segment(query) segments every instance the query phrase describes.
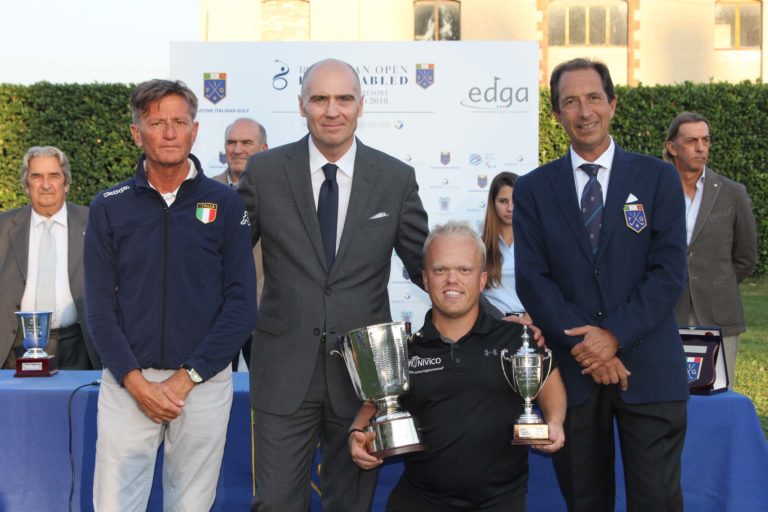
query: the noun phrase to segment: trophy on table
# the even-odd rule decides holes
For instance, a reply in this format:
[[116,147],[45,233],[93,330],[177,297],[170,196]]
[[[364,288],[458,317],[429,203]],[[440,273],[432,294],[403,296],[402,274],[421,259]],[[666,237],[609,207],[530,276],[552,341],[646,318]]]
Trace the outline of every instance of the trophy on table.
[[370,420],[370,424],[364,428],[364,432],[375,432],[376,436],[372,444],[372,453],[378,457],[385,457],[424,450],[414,418],[408,412],[401,409],[398,403],[398,397],[409,389],[407,344],[412,339],[404,322],[380,324],[361,328],[347,332],[345,336],[339,337],[339,349],[331,352],[343,357],[357,395],[362,400],[374,401],[377,407],[377,412]]
[[[544,349],[546,356],[536,349],[529,346],[530,338],[527,326],[523,326],[522,345],[518,351],[512,355],[508,349],[503,349],[500,356],[503,374],[508,383],[524,400],[524,412],[518,418],[513,427],[512,444],[517,445],[541,445],[550,444],[548,425],[533,411],[533,402],[551,373],[552,361],[552,354],[550,349]],[[546,373],[543,372],[546,364]]]
[[23,339],[23,345],[26,351],[21,357],[16,359],[16,370],[15,377],[45,377],[53,375],[57,372],[55,357],[46,353],[44,349],[48,346],[52,311],[21,311],[15,313],[18,320],[18,327]]

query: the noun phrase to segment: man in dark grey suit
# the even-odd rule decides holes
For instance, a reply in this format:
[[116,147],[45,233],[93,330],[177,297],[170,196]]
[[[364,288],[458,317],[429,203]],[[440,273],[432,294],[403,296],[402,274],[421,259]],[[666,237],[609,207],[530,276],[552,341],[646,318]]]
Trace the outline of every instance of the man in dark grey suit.
[[[240,178],[245,170],[248,159],[251,155],[268,149],[267,134],[263,125],[250,118],[238,118],[225,128],[225,150],[227,165],[226,171],[213,177],[214,180],[229,186],[235,190],[239,186]],[[257,284],[257,302],[260,298],[263,288],[263,266],[261,248],[261,243],[259,242],[253,247],[253,255],[256,268]],[[252,335],[244,344],[242,350],[245,363],[249,365],[252,342]],[[233,371],[237,371],[239,366],[240,352],[233,359]]]
[[[54,310],[51,335],[47,353],[57,356],[57,366],[62,369],[101,369],[101,360],[90,342],[84,325],[83,280],[83,245],[88,209],[65,201],[72,179],[69,161],[63,151],[51,146],[30,148],[22,159],[21,182],[30,199],[30,205],[0,213],[0,281],[4,289],[0,296],[0,360],[3,368],[15,369],[16,359],[24,353],[21,337],[17,332],[17,321],[14,311],[41,309],[39,293],[41,289],[48,288],[54,303],[42,307]],[[53,282],[38,282],[39,252],[46,221],[50,223],[55,246],[56,262]]]
[[675,165],[681,179],[685,195],[688,254],[688,280],[674,310],[679,325],[716,326],[721,329],[729,387],[735,384],[735,366],[740,334],[746,330],[738,283],[750,275],[754,269],[757,257],[756,228],[751,201],[744,186],[720,175],[707,166],[710,143],[709,122],[702,116],[688,111],[676,116],[669,128],[663,157]]
[[428,232],[427,217],[419,197],[414,170],[398,160],[362,144],[354,137],[358,119],[362,114],[364,102],[357,73],[347,63],[330,59],[313,64],[305,73],[299,102],[300,112],[307,120],[309,135],[299,141],[252,156],[239,188],[250,215],[254,242],[262,240],[265,280],[250,365],[251,401],[255,411],[255,450],[257,491],[253,510],[287,512],[308,510],[311,461],[319,439],[324,459],[320,475],[324,510],[339,511],[368,510],[377,478],[376,471],[363,472],[354,465],[347,450],[347,430],[360,406],[342,359],[330,355],[338,336],[350,330],[391,320],[387,287],[393,248],[403,261],[410,276],[421,285],[422,246]]

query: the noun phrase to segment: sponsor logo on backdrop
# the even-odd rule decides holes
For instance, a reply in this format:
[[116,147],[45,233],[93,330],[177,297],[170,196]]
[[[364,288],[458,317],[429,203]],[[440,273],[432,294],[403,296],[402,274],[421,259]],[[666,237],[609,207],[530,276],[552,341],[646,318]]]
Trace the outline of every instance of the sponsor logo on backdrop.
[[406,280],[410,280],[409,274],[405,266],[402,266],[402,277]]
[[403,322],[412,322],[413,317],[413,313],[410,311],[401,311],[401,318]]
[[449,209],[451,200],[450,197],[445,196],[441,196],[438,200],[439,205],[441,211],[448,211]]
[[416,83],[424,89],[428,88],[429,86],[433,85],[434,81],[434,74],[435,64],[416,64]]
[[445,151],[440,153],[440,162],[444,165],[448,165],[450,162],[451,158],[451,154],[449,151]]
[[488,176],[486,175],[478,175],[477,178],[477,185],[481,188],[483,188],[487,186],[488,182]]
[[204,82],[204,97],[215,105],[226,97],[226,85],[227,77],[226,73],[209,72],[203,74]]
[[403,121],[399,120],[398,120],[394,122],[394,127],[399,130],[403,128],[404,126],[404,125]]
[[469,156],[469,164],[472,166],[478,166],[482,164],[483,160],[482,154],[478,153],[471,153]]
[[226,153],[222,151],[219,151],[218,156],[218,160],[220,164],[226,164],[227,162]]
[[273,75],[272,80],[272,87],[276,90],[280,91],[285,89],[288,85],[288,81],[285,77],[289,74],[290,70],[289,66],[285,62],[275,59],[275,63],[279,65],[279,70],[277,74]]
[[498,77],[493,77],[493,83],[470,87],[466,94],[466,97],[459,102],[462,106],[467,107],[479,112],[519,112],[530,107],[529,87],[517,87],[505,85],[502,78]]

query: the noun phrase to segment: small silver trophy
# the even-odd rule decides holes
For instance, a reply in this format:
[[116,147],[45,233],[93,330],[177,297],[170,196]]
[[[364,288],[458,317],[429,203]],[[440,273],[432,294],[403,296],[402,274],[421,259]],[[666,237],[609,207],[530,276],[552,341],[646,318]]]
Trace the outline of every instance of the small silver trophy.
[[363,430],[376,433],[372,446],[372,453],[378,457],[384,457],[424,450],[414,418],[408,412],[401,409],[398,403],[398,396],[409,390],[407,343],[411,339],[404,322],[374,325],[350,331],[344,336],[339,338],[339,349],[331,352],[343,357],[357,395],[361,400],[373,400],[377,407],[377,412],[370,420],[370,424]]
[[22,357],[17,358],[15,377],[50,376],[57,372],[55,358],[45,352],[49,339],[52,311],[21,311],[15,313],[18,320],[18,328],[23,338],[23,345],[26,350]]
[[[523,326],[522,346],[515,354],[509,355],[508,349],[503,349],[500,356],[503,373],[510,387],[521,395],[524,400],[524,412],[517,420],[513,427],[512,444],[533,445],[551,444],[548,425],[533,411],[533,401],[536,397],[551,373],[552,361],[552,354],[550,349],[544,348],[546,355],[529,346],[530,338],[527,326]],[[545,364],[547,365],[545,374],[543,375]]]

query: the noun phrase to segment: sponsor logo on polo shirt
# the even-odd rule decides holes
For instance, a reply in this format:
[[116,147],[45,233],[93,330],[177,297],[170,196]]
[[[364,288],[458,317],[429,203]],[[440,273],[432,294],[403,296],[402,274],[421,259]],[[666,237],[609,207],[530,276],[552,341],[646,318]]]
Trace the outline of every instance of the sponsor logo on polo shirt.
[[412,356],[409,360],[409,374],[418,374],[444,370],[444,368],[441,357],[426,357]]

